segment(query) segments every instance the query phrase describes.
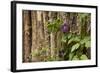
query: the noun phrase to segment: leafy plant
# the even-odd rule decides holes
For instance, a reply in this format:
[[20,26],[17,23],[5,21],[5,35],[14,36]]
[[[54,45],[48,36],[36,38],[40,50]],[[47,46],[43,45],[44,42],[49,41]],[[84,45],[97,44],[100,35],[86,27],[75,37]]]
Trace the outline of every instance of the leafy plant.
[[73,52],[73,51],[78,49],[80,46],[79,42],[78,44],[77,42],[76,44],[72,46],[71,52]]
[[49,32],[55,32],[59,31],[60,27],[61,23],[62,25],[62,20],[58,18],[56,19],[55,19],[51,22],[47,22],[47,27]]
[[81,55],[80,59],[83,60],[87,60],[89,58],[84,54],[82,55]]
[[[62,39],[64,40],[61,42],[66,43],[64,50],[65,51],[65,55],[64,58],[68,60],[82,60],[85,59],[83,60],[88,59],[87,52],[87,48],[88,50],[91,46],[91,42],[89,41],[91,41],[90,36],[84,36],[82,39],[81,36],[72,34],[69,33],[67,36],[67,40],[64,36]],[[67,41],[68,42],[66,42],[66,41]],[[67,47],[67,48],[66,49],[66,47]]]

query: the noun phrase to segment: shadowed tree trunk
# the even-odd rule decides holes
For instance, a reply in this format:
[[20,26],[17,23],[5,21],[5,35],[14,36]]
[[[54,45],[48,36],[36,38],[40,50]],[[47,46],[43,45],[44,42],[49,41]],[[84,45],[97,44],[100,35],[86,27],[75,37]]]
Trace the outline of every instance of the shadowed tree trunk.
[[46,53],[47,56],[51,55],[50,54],[50,35],[49,35],[47,26],[45,25],[47,25],[46,21],[47,22],[49,18],[48,15],[49,12],[45,12],[44,10],[43,14],[43,18],[44,30],[44,46],[47,50],[48,49]]
[[[59,56],[59,52],[61,49],[61,43],[62,35],[60,29],[61,31],[61,27],[58,32],[57,31],[55,38],[56,36],[56,49],[57,47],[56,56],[58,57]],[[62,18],[62,17],[59,11],[57,14],[57,18],[63,19]],[[60,25],[62,25],[61,23]]]
[[23,56],[24,60],[22,61],[27,62],[31,61],[30,60],[30,56],[31,48],[31,41],[32,43],[31,38],[31,18],[30,11],[23,11],[23,52],[24,50]]
[[[42,50],[42,49],[44,46],[44,27],[42,17],[43,16],[42,11],[37,11],[37,48],[38,50]],[[40,59],[41,61],[43,59],[41,54]]]
[[[36,49],[37,51],[37,18],[36,11],[32,11],[31,13],[32,23],[32,42],[31,53],[33,53],[35,51],[37,53]],[[37,57],[33,55],[32,56],[31,62],[32,61],[33,62],[38,61]]]

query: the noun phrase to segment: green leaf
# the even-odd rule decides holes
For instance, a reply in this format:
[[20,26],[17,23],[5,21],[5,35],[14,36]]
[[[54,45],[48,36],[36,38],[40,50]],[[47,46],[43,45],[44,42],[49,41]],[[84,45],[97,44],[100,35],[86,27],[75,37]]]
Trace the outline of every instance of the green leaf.
[[86,42],[90,41],[90,36],[85,36],[80,42],[81,44],[85,44]]
[[47,25],[47,27],[49,32],[57,32],[60,28],[60,24],[61,26],[62,20],[58,18],[56,20],[55,18],[52,22],[48,22]]
[[69,53],[69,60],[73,60],[72,59],[74,55],[74,53]]
[[72,41],[73,43],[74,38],[71,38],[68,42],[69,45]]
[[67,36],[63,35],[61,41],[65,43],[66,43],[67,39]]
[[86,49],[87,48],[91,47],[91,41],[90,36],[87,36],[83,38],[80,42],[80,43],[85,45]]
[[77,35],[77,37],[74,37],[75,42],[76,41],[80,41],[80,39]]
[[75,55],[72,60],[79,60],[78,56],[76,55]]
[[88,41],[86,42],[85,43],[85,47],[87,48],[91,47],[91,43],[92,42]]
[[68,42],[68,44],[72,43],[73,42],[79,42],[80,41],[79,37],[75,37],[71,38]]
[[80,41],[80,44],[84,44],[85,42],[84,38],[83,40]]
[[88,57],[84,54],[79,58],[82,60],[88,60]]
[[70,32],[68,35],[68,39],[69,39],[73,36],[72,35]]
[[73,44],[71,51],[72,52],[79,48],[80,44],[78,43],[74,45]]

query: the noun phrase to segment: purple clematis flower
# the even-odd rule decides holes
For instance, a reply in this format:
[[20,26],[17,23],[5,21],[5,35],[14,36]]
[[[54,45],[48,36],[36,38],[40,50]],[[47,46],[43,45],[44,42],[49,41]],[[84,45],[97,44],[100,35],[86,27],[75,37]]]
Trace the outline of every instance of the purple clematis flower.
[[68,33],[69,31],[69,27],[67,23],[65,21],[64,23],[61,27],[61,31],[64,33]]

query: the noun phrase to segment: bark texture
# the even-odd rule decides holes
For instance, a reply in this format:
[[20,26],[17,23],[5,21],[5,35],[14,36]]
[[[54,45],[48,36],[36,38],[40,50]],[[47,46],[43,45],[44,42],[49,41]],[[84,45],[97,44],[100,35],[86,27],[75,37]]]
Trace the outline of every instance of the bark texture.
[[24,29],[23,34],[23,52],[24,50],[23,55],[23,59],[24,57],[23,62],[29,62],[30,61],[30,57],[31,47],[31,41],[32,43],[31,39],[32,35],[31,37],[31,18],[30,11],[23,11],[23,31]]

